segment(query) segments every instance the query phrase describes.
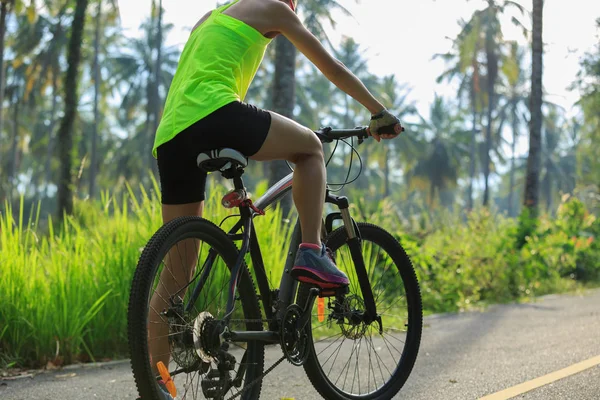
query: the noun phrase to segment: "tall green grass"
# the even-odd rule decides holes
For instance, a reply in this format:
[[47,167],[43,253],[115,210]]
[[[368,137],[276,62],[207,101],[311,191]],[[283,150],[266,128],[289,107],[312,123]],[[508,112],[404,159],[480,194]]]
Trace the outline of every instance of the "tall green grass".
[[[147,241],[162,224],[160,202],[154,194],[158,191],[155,184],[155,190],[149,193],[141,189],[118,196],[103,195],[99,202],[76,201],[74,214],[57,224],[51,219],[41,222],[39,206],[24,214],[23,201],[15,211],[7,203],[0,216],[0,365],[40,366],[49,361],[57,364],[127,356],[126,315],[131,279],[140,254]],[[600,220],[586,210],[584,205],[575,198],[565,198],[554,217],[542,217],[522,246],[518,244],[518,221],[484,210],[471,213],[467,218],[457,213],[442,213],[402,216],[392,202],[369,203],[359,202],[351,207],[356,219],[380,225],[394,234],[405,248],[412,260],[420,282],[426,312],[459,311],[487,303],[508,301],[580,287],[580,282],[595,284],[600,281]],[[278,210],[269,210],[266,216],[254,219],[267,272],[272,287],[277,287],[287,253],[292,223],[281,223],[282,215]],[[205,217],[218,224],[235,211],[222,208],[219,201],[227,188],[214,184],[209,189]],[[225,229],[232,226],[234,219],[229,219],[223,224]],[[256,192],[265,191],[263,184]]]
[[[76,201],[74,215],[66,218],[60,226],[56,226],[52,219],[48,220],[47,234],[40,234],[39,207],[27,216],[23,215],[22,202],[15,219],[13,209],[7,204],[0,220],[0,365],[44,365],[48,360],[58,364],[126,356],[127,351],[126,330],[126,314],[130,285],[138,258],[145,244],[161,225],[160,203],[156,196],[141,189],[137,197],[132,190],[119,198],[104,194],[99,203]],[[281,220],[281,213],[276,209],[255,220],[257,232],[267,270],[276,286],[283,267],[290,230],[286,224],[275,223]],[[205,217],[218,224],[234,211],[224,209],[219,203],[225,188],[215,184],[207,200]],[[224,228],[232,226],[234,218],[224,223]]]

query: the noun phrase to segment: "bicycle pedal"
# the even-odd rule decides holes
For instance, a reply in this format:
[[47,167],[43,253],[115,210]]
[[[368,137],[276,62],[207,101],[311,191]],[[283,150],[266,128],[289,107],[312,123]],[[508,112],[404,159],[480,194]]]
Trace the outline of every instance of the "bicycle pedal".
[[318,297],[323,298],[327,297],[342,296],[349,294],[349,286],[345,286],[343,287],[332,289],[320,289],[318,295]]

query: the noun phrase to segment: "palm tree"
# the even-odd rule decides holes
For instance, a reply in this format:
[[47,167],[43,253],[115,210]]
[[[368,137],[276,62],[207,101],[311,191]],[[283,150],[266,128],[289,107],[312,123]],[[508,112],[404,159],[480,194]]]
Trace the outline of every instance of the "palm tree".
[[444,54],[439,54],[433,57],[441,57],[447,63],[451,63],[450,67],[437,78],[437,82],[459,80],[458,96],[460,109],[465,93],[468,100],[472,119],[469,152],[469,179],[467,199],[467,209],[471,210],[473,206],[473,189],[476,171],[477,149],[477,135],[479,131],[480,120],[483,104],[481,85],[482,77],[479,55],[482,46],[479,34],[480,28],[478,18],[470,22],[472,28],[466,29],[467,22],[461,22],[462,31],[453,42],[454,51]]
[[577,152],[579,145],[578,129],[577,125],[571,126],[566,122],[561,114],[561,108],[554,106],[547,106],[548,112],[544,119],[543,130],[542,170],[540,176],[540,190],[546,202],[546,211],[551,213],[554,206],[554,199],[557,192],[572,193],[575,187],[577,175]]
[[524,205],[529,211],[531,216],[536,216],[538,212],[539,194],[539,180],[541,165],[541,132],[543,115],[542,114],[542,104],[543,98],[542,87],[543,65],[543,10],[544,0],[533,0],[533,6],[532,17],[533,21],[532,42],[532,87],[530,105],[531,119],[530,123],[529,152],[527,167],[525,188]]
[[[152,114],[153,124],[151,132],[154,135],[158,129],[159,124],[162,112],[163,101],[161,99],[161,95],[160,91],[161,85],[161,70],[163,42],[163,24],[162,20],[163,14],[162,0],[158,0],[158,8],[153,0],[152,4],[154,9],[152,15],[156,14],[156,36],[155,41],[156,51],[156,61],[154,65],[152,91],[153,112]],[[156,177],[158,173],[157,164],[152,161],[151,168]]]
[[6,87],[6,94],[9,100],[12,113],[12,135],[10,143],[8,162],[6,168],[8,172],[7,177],[7,193],[9,200],[12,196],[17,178],[17,174],[20,155],[21,132],[20,127],[20,113],[24,103],[23,96],[26,84],[26,75],[27,65],[23,64],[14,69],[14,67],[9,70],[7,86]]
[[[351,37],[343,36],[339,48],[333,48],[333,55],[360,79],[371,91],[381,92],[381,86],[376,78],[368,71],[367,63],[359,44]],[[363,106],[348,95],[338,90],[336,90],[328,95],[327,103],[333,103],[330,108],[333,119],[338,126],[349,127],[364,125],[367,120]],[[373,161],[372,156],[375,148],[373,141],[366,141],[360,155],[366,167],[356,183],[356,187],[362,189],[367,189],[370,183],[373,183],[372,174],[374,171],[370,166]],[[390,83],[386,89],[390,91],[390,95],[395,98],[394,90],[398,89],[396,82],[392,76]],[[352,151],[344,146],[343,150]],[[317,107],[322,106],[319,103]],[[335,106],[339,103],[339,107]]]
[[[296,81],[295,83],[297,50],[282,34],[275,39],[276,57],[273,81],[273,111],[290,118],[294,117]],[[331,11],[337,9],[349,15],[348,11],[335,0],[307,0],[298,3],[298,10],[304,14],[306,26],[321,40],[328,41],[323,25],[323,21],[327,20],[335,29],[335,22],[332,17]],[[285,162],[276,161],[271,163],[269,178],[269,183],[273,184],[290,172]],[[284,213],[291,208],[291,201],[288,197],[287,201],[282,202]]]
[[97,8],[95,16],[94,37],[94,53],[92,70],[94,85],[93,106],[94,122],[92,126],[91,143],[91,158],[90,167],[89,190],[89,195],[92,199],[96,193],[96,186],[98,167],[98,144],[99,128],[101,120],[100,107],[101,84],[102,78],[100,64],[100,55],[102,48],[102,20],[104,19],[108,22],[114,22],[117,15],[117,5],[115,0],[108,0],[111,7],[111,13],[103,14],[102,9],[103,0],[97,0]]
[[12,3],[8,0],[1,0],[0,9],[0,136],[2,135],[3,127],[3,117],[4,89],[5,74],[4,69],[4,55],[5,45],[6,23],[6,19],[7,17],[9,4]]
[[[68,6],[63,4],[59,9],[47,1],[43,4],[47,13],[32,16],[31,12],[25,13],[16,13],[15,24],[16,30],[10,39],[11,54],[13,58],[8,67],[15,72],[25,66],[23,70],[23,79],[22,102],[35,107],[36,113],[27,122],[28,127],[23,139],[29,141],[32,145],[31,150],[33,157],[38,160],[46,160],[46,168],[41,162],[31,162],[29,168],[32,174],[31,181],[34,192],[38,190],[41,177],[45,174],[49,183],[51,169],[49,165],[51,154],[51,149],[54,141],[53,134],[58,108],[58,96],[57,91],[59,80],[61,58],[67,43],[67,37],[64,26],[64,16]],[[45,100],[49,88],[52,88],[51,97],[53,101],[49,105]],[[50,110],[50,114],[44,113],[47,106]],[[47,146],[47,152],[42,152],[43,146]]]
[[[121,101],[118,116],[120,124],[124,126],[135,126],[135,130],[127,144],[132,146],[131,151],[134,153],[121,152],[115,162],[122,167],[127,166],[129,171],[121,170],[126,174],[138,174],[142,176],[146,175],[143,171],[154,168],[155,162],[151,151],[154,139],[154,114],[156,110],[152,97],[155,92],[156,71],[155,66],[156,60],[153,54],[157,47],[155,31],[152,18],[142,24],[141,28],[145,33],[144,37],[128,39],[123,51],[111,57],[110,62],[111,73],[109,85],[120,93]],[[167,92],[175,72],[180,54],[178,48],[174,46],[166,48],[162,43],[161,61],[159,71],[159,88],[165,88],[158,93]],[[173,28],[173,24],[167,24],[162,27],[163,32],[162,39]],[[132,154],[139,154],[139,157],[131,157]]]
[[499,102],[503,103],[498,112],[500,123],[499,134],[505,121],[509,123],[511,128],[512,136],[510,143],[511,149],[511,163],[509,177],[508,216],[515,216],[515,203],[514,194],[516,182],[515,183],[516,163],[516,145],[523,124],[527,122],[526,110],[526,103],[528,98],[527,87],[527,81],[525,77],[523,66],[525,51],[513,42],[508,56],[502,63],[502,73],[505,83],[502,87],[499,96]]
[[[589,52],[583,57],[580,63],[580,70],[572,87],[578,89],[581,94],[581,98],[578,103],[583,111],[583,126],[581,126],[581,131],[582,139],[587,145],[581,147],[578,156],[581,170],[580,181],[583,184],[597,185],[600,180],[600,158],[597,156],[600,142],[600,39],[593,50]],[[597,34],[600,38],[600,16],[596,21]]]
[[309,127],[319,127],[322,125],[331,124],[336,117],[334,114],[332,97],[333,85],[316,67],[306,60],[299,59],[298,64],[301,66],[298,69],[296,83],[296,100],[298,111],[295,118],[299,123]]
[[[426,155],[419,160],[411,173],[412,177],[411,184],[422,187],[429,185],[429,206],[433,207],[436,195],[442,199],[443,190],[454,188],[457,184],[460,170],[461,160],[465,158],[468,153],[466,144],[468,143],[470,132],[462,128],[462,121],[460,117],[451,113],[449,105],[444,102],[443,98],[436,96],[430,110],[430,121],[423,121],[423,126],[431,136],[427,146]],[[449,206],[451,202],[446,201],[445,206]]]
[[[6,22],[9,12],[14,9],[17,13],[21,12],[24,5],[22,0],[0,0],[0,137],[2,137],[3,131],[3,110],[5,91],[5,69],[4,62],[6,27]],[[37,14],[35,0],[30,0],[29,6],[27,8],[27,15],[30,23],[33,23]]]
[[[489,179],[491,163],[491,154],[493,143],[492,128],[494,120],[493,113],[496,107],[496,87],[503,44],[503,36],[501,26],[499,19],[500,14],[504,13],[508,7],[516,8],[522,15],[525,11],[524,8],[514,1],[506,0],[499,2],[495,0],[487,0],[487,6],[485,9],[476,11],[469,22],[465,25],[460,35],[464,35],[469,36],[472,32],[476,32],[482,45],[481,49],[485,56],[487,108],[486,117],[485,148],[483,164],[484,186],[483,205],[488,206],[490,197],[489,192]],[[518,19],[514,18],[512,20],[517,26],[524,27]]]
[[68,51],[68,67],[65,79],[65,111],[60,126],[58,134],[59,140],[59,155],[61,162],[61,175],[58,187],[58,216],[61,220],[64,214],[71,214],[73,209],[72,188],[72,173],[71,169],[72,163],[71,154],[73,139],[72,134],[73,124],[76,115],[78,103],[77,92],[78,81],[77,83],[78,72],[81,56],[81,47],[83,39],[83,32],[85,24],[85,12],[88,4],[88,0],[76,0]]
[[[421,136],[417,133],[423,131],[418,126],[403,122],[403,124],[409,133],[401,136],[395,140],[383,142],[384,149],[381,148],[382,143],[372,143],[373,147],[378,147],[373,154],[383,172],[384,183],[383,188],[383,196],[388,197],[391,193],[390,185],[392,172],[397,168],[401,168],[406,172],[411,170],[414,166],[422,152]],[[406,117],[413,116],[419,116],[414,102],[407,102],[409,92],[405,86],[399,85],[394,74],[383,78],[379,85],[378,93],[380,94],[383,105],[402,121],[405,121]]]

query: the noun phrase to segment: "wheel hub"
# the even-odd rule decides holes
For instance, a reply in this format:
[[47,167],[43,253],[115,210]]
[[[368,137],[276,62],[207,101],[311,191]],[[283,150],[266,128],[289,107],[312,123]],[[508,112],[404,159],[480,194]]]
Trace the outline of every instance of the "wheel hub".
[[183,301],[179,298],[171,299],[171,306],[165,315],[168,319],[169,331],[169,343],[171,347],[171,355],[174,361],[183,368],[189,369],[194,367],[198,361],[198,357],[194,351],[193,346],[193,339],[192,326],[188,321],[189,319],[183,309]]
[[361,298],[355,295],[346,296],[345,302],[341,306],[341,311],[339,320],[339,324],[343,334],[347,339],[358,340],[364,336],[369,325],[364,320],[364,311],[365,307],[364,302]]

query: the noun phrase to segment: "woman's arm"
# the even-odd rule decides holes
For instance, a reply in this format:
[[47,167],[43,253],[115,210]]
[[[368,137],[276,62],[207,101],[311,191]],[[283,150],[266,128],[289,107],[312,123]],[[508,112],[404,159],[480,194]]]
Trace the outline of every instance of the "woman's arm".
[[365,86],[343,63],[336,59],[328,52],[314,35],[306,29],[298,17],[288,6],[281,2],[273,3],[273,19],[274,29],[282,33],[301,52],[334,84],[340,89],[352,97],[368,109],[372,115],[377,114],[386,109],[368,90]]

